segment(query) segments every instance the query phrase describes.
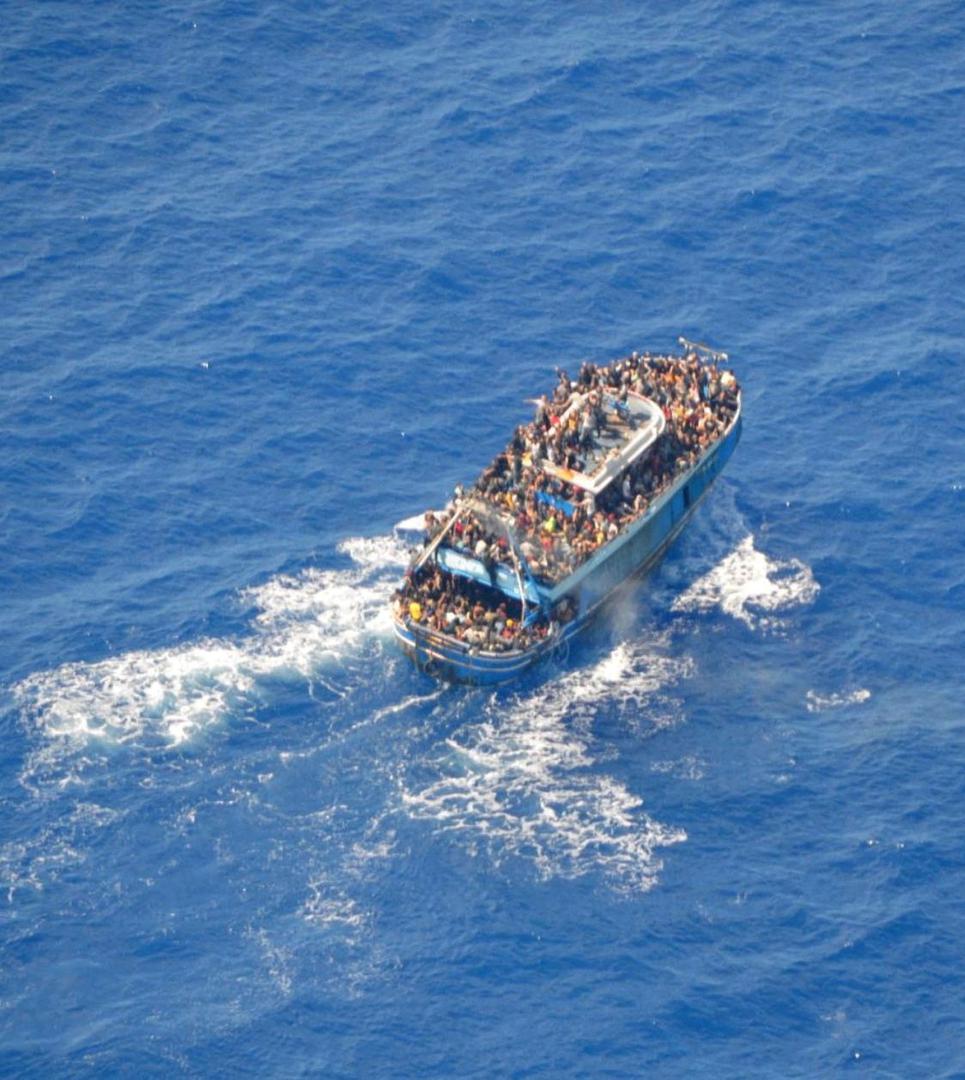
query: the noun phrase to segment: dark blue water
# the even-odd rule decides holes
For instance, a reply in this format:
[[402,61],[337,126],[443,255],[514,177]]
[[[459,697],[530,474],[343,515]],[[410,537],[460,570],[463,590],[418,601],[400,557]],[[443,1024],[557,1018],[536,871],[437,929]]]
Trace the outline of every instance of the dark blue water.
[[[965,728],[962,345],[965,334],[965,27],[959,3],[797,5],[711,1],[686,5],[493,5],[5,4],[0,43],[0,449],[1,453],[0,1071],[8,1075],[546,1076],[945,1077],[965,1075]],[[475,476],[563,364],[673,346],[679,333],[726,347],[746,390],[744,439],[715,491],[655,575],[632,589],[568,660],[497,693],[437,688],[395,652],[385,605],[405,557],[391,527]]]

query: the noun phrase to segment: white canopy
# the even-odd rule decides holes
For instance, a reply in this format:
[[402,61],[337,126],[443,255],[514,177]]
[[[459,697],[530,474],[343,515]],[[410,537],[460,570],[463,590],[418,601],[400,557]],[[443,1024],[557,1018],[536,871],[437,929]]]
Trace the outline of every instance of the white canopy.
[[605,489],[650,447],[664,430],[665,418],[659,406],[649,398],[630,392],[627,396],[625,407],[621,405],[622,415],[614,409],[604,427],[595,438],[587,454],[586,472],[580,472],[543,462],[542,467],[544,471],[568,483],[597,495]]

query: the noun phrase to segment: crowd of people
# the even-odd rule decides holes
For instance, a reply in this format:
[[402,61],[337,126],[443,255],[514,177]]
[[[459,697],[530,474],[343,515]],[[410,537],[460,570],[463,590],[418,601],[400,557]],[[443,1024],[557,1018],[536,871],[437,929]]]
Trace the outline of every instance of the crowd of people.
[[563,601],[550,616],[536,609],[525,623],[522,604],[514,599],[488,590],[471,579],[458,578],[434,564],[427,563],[407,573],[403,586],[393,594],[393,605],[398,616],[454,638],[472,648],[495,652],[522,649],[552,637],[560,625],[573,617],[572,605]]
[[[534,421],[517,427],[507,448],[485,469],[468,493],[457,488],[455,504],[446,515],[426,514],[426,546],[438,540],[481,561],[491,576],[499,563],[548,585],[558,583],[645,512],[676,477],[696,463],[705,449],[725,433],[737,408],[740,390],[733,374],[691,352],[683,357],[634,353],[609,365],[582,364],[576,380],[557,368],[558,381],[552,396],[537,399]],[[523,621],[519,604],[461,577],[457,578],[433,563],[409,574],[396,599],[397,614],[486,649],[521,648],[549,632],[549,619],[537,617]],[[665,429],[650,449],[596,496],[562,480],[548,466],[582,472],[591,461],[600,434],[618,432],[629,424],[625,404],[631,392],[650,399],[662,409]],[[515,550],[509,539],[510,528],[515,539]]]

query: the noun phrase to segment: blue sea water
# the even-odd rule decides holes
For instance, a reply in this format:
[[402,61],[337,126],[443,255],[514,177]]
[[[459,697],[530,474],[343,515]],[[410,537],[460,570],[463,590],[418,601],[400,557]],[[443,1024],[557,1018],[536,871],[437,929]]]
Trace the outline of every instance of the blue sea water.
[[[697,2],[682,5],[87,3],[3,4],[0,99],[0,449],[0,666],[0,1073],[28,1077],[108,1075],[943,1077],[965,1076],[965,673],[965,436],[961,394],[965,332],[965,28],[961,4]],[[679,333],[726,347],[744,386],[744,439],[714,492],[656,572],[633,587],[562,665],[495,692],[438,687],[396,653],[385,605],[406,557],[392,524],[443,500],[490,459],[559,365],[673,347]]]

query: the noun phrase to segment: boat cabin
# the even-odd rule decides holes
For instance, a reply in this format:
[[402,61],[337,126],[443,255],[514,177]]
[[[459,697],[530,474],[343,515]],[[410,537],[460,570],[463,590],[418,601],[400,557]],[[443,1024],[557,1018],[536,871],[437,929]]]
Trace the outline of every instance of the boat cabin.
[[[543,463],[543,470],[571,485],[596,495],[603,491],[650,448],[665,428],[665,417],[656,403],[636,393],[628,392],[624,400],[606,398],[604,404],[610,407],[606,414],[606,423],[595,434],[586,451],[586,463],[582,471],[560,467],[548,462]],[[567,419],[573,404],[560,417],[561,424]]]

